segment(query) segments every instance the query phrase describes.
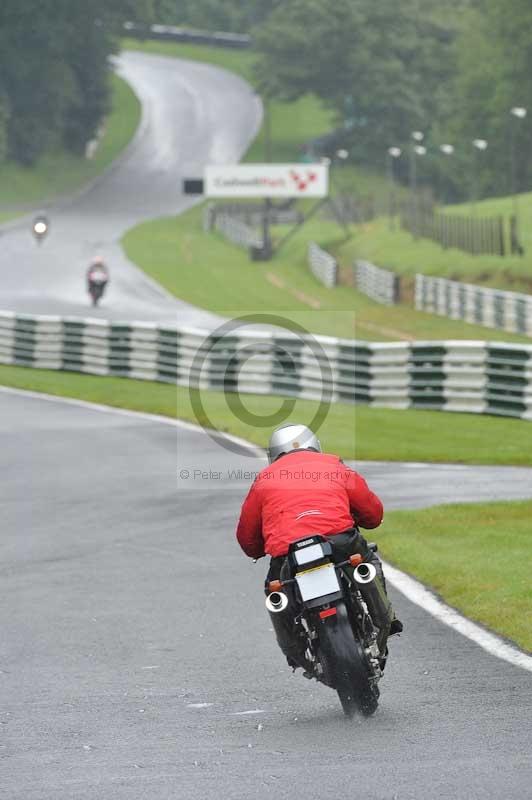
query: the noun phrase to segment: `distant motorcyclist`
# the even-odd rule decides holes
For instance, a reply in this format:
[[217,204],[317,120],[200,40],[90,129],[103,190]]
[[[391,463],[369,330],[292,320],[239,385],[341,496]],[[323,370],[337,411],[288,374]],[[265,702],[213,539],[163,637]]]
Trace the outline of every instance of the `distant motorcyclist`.
[[[337,456],[322,453],[319,440],[308,427],[298,424],[286,424],[277,428],[271,435],[268,451],[270,465],[261,471],[254,482],[243,504],[236,534],[239,544],[249,557],[257,559],[267,554],[272,557],[266,583],[279,579],[285,557],[292,542],[317,534],[328,537],[339,560],[358,553],[375,566],[384,594],[386,589],[380,560],[359,531],[358,526],[370,529],[378,527],[383,519],[383,507],[381,501],[370,489],[362,476],[345,465]],[[300,654],[294,652],[294,639],[291,625],[287,629],[285,616],[270,614],[279,644],[291,666],[301,666]],[[381,637],[384,652],[387,637],[402,630],[403,626],[393,613],[390,604],[388,618],[380,621]]]
[[32,231],[35,238],[38,244],[42,242],[46,236],[49,230],[50,225],[48,217],[45,213],[41,212],[34,219],[32,225]]
[[87,280],[88,292],[91,297],[93,305],[97,305],[105,290],[106,286],[109,281],[109,271],[101,256],[96,256],[91,262],[87,271]]

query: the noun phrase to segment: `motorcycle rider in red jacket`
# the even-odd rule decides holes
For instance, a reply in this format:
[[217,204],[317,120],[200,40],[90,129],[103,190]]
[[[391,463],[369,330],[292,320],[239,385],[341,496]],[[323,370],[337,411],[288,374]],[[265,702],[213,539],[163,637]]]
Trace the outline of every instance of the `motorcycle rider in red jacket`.
[[[376,567],[382,593],[386,592],[382,566],[373,546],[369,547],[357,527],[370,529],[378,527],[383,519],[383,507],[381,501],[369,488],[363,477],[348,467],[336,456],[322,453],[320,443],[314,433],[304,425],[286,424],[276,429],[271,436],[268,451],[270,465],[261,471],[253,483],[243,504],[237,530],[237,539],[244,552],[251,558],[257,559],[267,554],[272,557],[266,583],[279,578],[284,559],[292,542],[310,535],[321,534],[330,538],[336,560],[340,561],[355,553],[359,553]],[[301,654],[295,651],[291,624],[287,628],[286,615],[270,614],[279,644],[291,666],[304,666]],[[389,635],[401,632],[402,626],[389,605],[389,617],[375,622],[381,631],[382,653]]]

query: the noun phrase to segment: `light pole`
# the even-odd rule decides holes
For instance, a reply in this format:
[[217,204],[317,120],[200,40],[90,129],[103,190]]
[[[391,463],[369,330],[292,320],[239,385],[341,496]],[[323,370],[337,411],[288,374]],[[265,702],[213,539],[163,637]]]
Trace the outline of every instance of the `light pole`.
[[332,168],[336,162],[339,166],[338,179],[336,184],[337,192],[337,208],[342,220],[342,225],[347,225],[350,219],[349,202],[348,192],[346,190],[345,182],[341,176],[341,166],[346,163],[346,162],[349,157],[349,151],[344,148],[340,148],[335,151],[335,158],[331,165],[331,183],[333,183],[332,174]]
[[488,142],[484,139],[476,138],[472,142],[474,148],[473,170],[472,193],[472,198],[471,209],[473,214],[476,215],[476,202],[478,198],[478,174],[477,154],[485,151],[488,146]]
[[418,130],[411,132],[410,153],[410,182],[411,204],[412,225],[414,236],[417,236],[418,201],[417,194],[417,166],[416,155],[422,155],[427,151],[421,144],[424,138],[424,133]]
[[400,148],[395,146],[393,146],[388,148],[386,156],[386,167],[389,184],[389,226],[390,230],[394,230],[395,226],[395,212],[396,208],[395,197],[395,184],[394,161],[400,157],[402,152]]
[[[446,143],[439,145],[439,149],[447,158],[455,153],[455,148],[452,144]],[[444,202],[446,198],[444,195],[442,198]],[[440,193],[443,195],[443,192]]]
[[[272,244],[270,226],[270,220],[271,198],[264,198],[262,223],[263,243],[262,256],[263,260],[269,260],[272,255]],[[271,106],[269,96],[265,96],[263,103],[264,111],[264,159],[266,163],[270,163],[272,159],[271,132]]]
[[411,134],[410,161],[410,187],[413,194],[417,188],[417,174],[416,153],[418,152],[417,148],[422,147],[421,143],[424,138],[424,133],[420,131],[413,131]]
[[[518,199],[516,173],[515,133],[516,135],[515,123],[511,120],[510,141],[510,175],[511,183],[512,205],[512,211],[514,219],[515,231],[516,239],[518,235]],[[517,120],[524,120],[527,115],[527,108],[516,106],[510,109],[510,114]]]

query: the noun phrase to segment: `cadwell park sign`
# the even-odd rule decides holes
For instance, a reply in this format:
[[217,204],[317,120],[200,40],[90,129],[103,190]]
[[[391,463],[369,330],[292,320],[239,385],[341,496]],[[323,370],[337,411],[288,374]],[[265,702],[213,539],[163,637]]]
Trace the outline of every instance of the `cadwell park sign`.
[[325,198],[328,194],[328,165],[320,163],[314,164],[277,164],[260,163],[256,164],[210,165],[205,167],[203,179],[184,179],[184,194],[201,194],[209,198],[316,198]]
[[[231,199],[235,200],[249,198],[264,200],[262,219],[262,233],[260,243],[256,244],[256,236],[253,231],[248,240],[251,260],[269,260],[273,255],[274,247],[270,234],[270,218],[274,208],[273,202],[276,198],[281,200],[303,198],[313,199],[317,201],[311,210],[304,213],[291,231],[275,244],[276,251],[292,236],[294,232],[328,200],[329,182],[329,165],[325,163],[290,163],[284,164],[250,163],[230,165],[209,165],[204,168],[203,178],[185,178],[183,182],[183,190],[185,194],[201,195],[211,199]],[[242,229],[242,222],[237,219],[225,221],[231,223],[230,228],[234,233],[235,225]]]
[[213,165],[207,166],[204,173],[204,194],[210,198],[285,198],[302,197],[321,198],[328,195],[328,166],[323,164],[266,164]]

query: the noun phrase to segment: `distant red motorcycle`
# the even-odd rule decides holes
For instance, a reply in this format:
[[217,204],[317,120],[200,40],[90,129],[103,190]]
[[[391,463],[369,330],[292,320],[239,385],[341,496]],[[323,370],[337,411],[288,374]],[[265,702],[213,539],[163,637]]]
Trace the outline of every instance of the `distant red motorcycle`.
[[105,291],[109,278],[109,272],[101,257],[96,257],[91,263],[87,272],[87,276],[88,292],[91,298],[92,305],[97,306]]

